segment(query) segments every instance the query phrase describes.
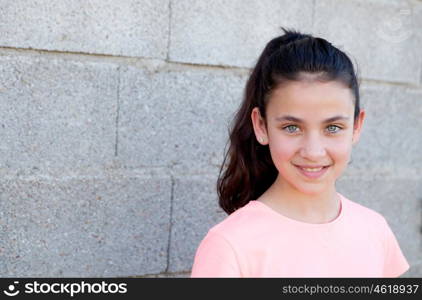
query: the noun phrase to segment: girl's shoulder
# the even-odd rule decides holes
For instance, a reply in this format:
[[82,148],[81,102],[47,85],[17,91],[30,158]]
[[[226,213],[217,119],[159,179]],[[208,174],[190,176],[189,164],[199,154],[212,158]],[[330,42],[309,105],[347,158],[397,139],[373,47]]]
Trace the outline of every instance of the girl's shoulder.
[[362,204],[355,201],[351,200],[343,195],[340,194],[342,197],[343,202],[346,207],[346,213],[347,213],[354,217],[360,217],[365,218],[371,221],[380,222],[382,222],[384,219],[383,215],[379,212],[373,208],[370,207],[365,204]]
[[259,209],[254,201],[250,201],[244,206],[240,208],[212,227],[209,231],[213,233],[221,235],[227,237],[233,236],[240,237],[244,235],[250,234],[254,231],[259,230],[259,227],[263,226],[266,219],[265,214]]
[[389,226],[384,216],[378,211],[374,208],[369,207],[365,204],[363,204],[353,201],[346,197],[340,194],[343,199],[343,203],[345,207],[345,217],[349,222],[351,224],[355,224],[355,226],[359,226],[364,227],[375,229],[382,231],[386,229],[386,225]]

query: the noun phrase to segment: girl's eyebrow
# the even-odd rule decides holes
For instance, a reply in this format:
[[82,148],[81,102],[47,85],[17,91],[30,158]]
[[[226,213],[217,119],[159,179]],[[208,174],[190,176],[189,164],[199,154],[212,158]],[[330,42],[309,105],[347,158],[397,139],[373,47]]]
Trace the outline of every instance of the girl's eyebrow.
[[[276,117],[275,120],[280,122],[285,121],[290,121],[299,123],[303,123],[305,122],[301,119],[289,115],[285,115],[285,116]],[[324,123],[328,123],[340,120],[349,120],[349,117],[339,115],[327,119],[322,122]]]

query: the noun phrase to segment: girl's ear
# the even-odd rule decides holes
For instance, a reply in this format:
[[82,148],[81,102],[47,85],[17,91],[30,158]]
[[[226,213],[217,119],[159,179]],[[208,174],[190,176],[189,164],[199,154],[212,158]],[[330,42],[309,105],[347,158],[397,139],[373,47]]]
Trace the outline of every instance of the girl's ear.
[[365,110],[363,109],[361,109],[357,120],[354,123],[353,135],[352,139],[352,143],[353,145],[357,143],[359,141],[362,129],[363,124],[366,114]]
[[266,129],[265,122],[261,116],[260,112],[258,107],[254,107],[252,111],[251,116],[254,132],[257,139],[259,143],[263,144],[261,145],[266,145],[268,142],[267,130]]

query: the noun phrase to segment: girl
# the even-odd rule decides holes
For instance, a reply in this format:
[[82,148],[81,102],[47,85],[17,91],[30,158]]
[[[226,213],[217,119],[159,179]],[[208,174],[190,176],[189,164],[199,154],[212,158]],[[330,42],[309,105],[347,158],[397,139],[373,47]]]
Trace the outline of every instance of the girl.
[[[360,108],[358,82],[352,62],[347,55],[324,39],[282,28],[285,33],[267,43],[248,80],[243,101],[230,134],[230,148],[224,159],[217,185],[220,206],[229,216],[209,230],[197,249],[190,277],[398,277],[408,270],[409,266],[390,227],[382,215],[347,198],[336,191],[335,183],[347,166],[353,145],[358,142],[366,112]],[[228,155],[229,159],[225,172],[220,175]]]

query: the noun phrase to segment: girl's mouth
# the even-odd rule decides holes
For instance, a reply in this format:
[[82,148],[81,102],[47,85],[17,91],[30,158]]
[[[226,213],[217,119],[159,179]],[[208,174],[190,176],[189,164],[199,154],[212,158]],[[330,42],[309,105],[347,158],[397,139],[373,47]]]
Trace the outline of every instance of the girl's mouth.
[[308,178],[312,179],[316,179],[321,177],[325,174],[327,170],[330,166],[323,166],[311,168],[294,165],[299,171],[302,175]]

